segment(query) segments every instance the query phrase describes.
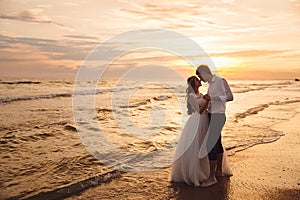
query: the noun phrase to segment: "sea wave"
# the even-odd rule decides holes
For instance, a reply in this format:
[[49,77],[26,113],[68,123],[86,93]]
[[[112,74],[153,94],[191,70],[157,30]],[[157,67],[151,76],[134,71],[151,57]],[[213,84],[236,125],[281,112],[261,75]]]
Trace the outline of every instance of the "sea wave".
[[[26,96],[10,97],[6,97],[0,98],[0,104],[4,104],[13,102],[18,101],[23,101],[41,99],[49,99],[63,97],[71,97],[74,95],[93,95],[114,92],[129,91],[135,88],[136,87],[132,87],[128,88],[110,88],[104,89],[88,90],[78,91],[71,93],[62,93],[46,94],[38,95]],[[169,96],[157,96],[159,97],[154,97],[154,100],[163,101],[161,100],[166,100],[170,98]]]
[[47,200],[61,199],[72,196],[89,188],[105,183],[109,182],[115,178],[119,178],[121,174],[118,170],[114,170],[109,172],[90,177],[81,181],[80,181],[63,186],[52,190],[39,192],[39,193],[31,195],[27,193],[7,198],[8,199],[12,200],[13,199],[21,199],[19,198],[25,199],[38,200],[49,199]]
[[1,82],[0,83],[1,84],[5,84],[9,85],[18,84],[41,84],[41,82],[39,81],[3,81]]
[[123,108],[134,108],[138,107],[142,105],[148,105],[146,104],[151,103],[151,100],[149,99],[145,99],[145,100],[135,103],[127,105],[121,105],[118,107]]
[[162,96],[155,97],[152,99],[159,101],[168,100],[166,99],[172,98],[170,96],[160,95]]
[[234,122],[239,122],[239,120],[247,117],[251,115],[257,114],[272,105],[284,105],[293,103],[297,103],[300,102],[300,99],[296,99],[292,100],[286,99],[287,100],[279,101],[270,102],[268,103],[259,105],[252,108],[250,108],[244,112],[235,114],[234,119],[235,117]]
[[241,151],[247,150],[248,149],[256,145],[263,144],[271,143],[276,141],[282,137],[280,136],[284,136],[284,134],[282,133],[275,136],[268,138],[266,138],[260,141],[257,141],[249,143],[243,144],[239,144],[231,146],[225,147],[225,148],[227,152],[228,156],[232,156]]
[[49,94],[41,95],[29,96],[13,97],[0,98],[0,104],[11,103],[11,102],[20,101],[32,100],[41,99],[46,99],[62,97],[70,97],[73,95],[71,94],[66,93],[63,93],[59,94]]
[[0,104],[11,103],[11,102],[20,101],[32,100],[41,99],[49,99],[63,97],[71,97],[74,95],[92,95],[105,93],[112,92],[117,92],[121,90],[117,88],[113,88],[111,89],[100,89],[93,91],[81,91],[73,93],[64,93],[46,94],[38,95],[26,96],[12,97],[8,97],[0,98]]
[[258,83],[236,83],[230,84],[231,87],[234,93],[244,93],[251,92],[255,91],[264,90],[268,88],[274,87],[277,88],[287,87],[289,85],[294,84],[290,81],[285,81],[281,82],[276,82]]

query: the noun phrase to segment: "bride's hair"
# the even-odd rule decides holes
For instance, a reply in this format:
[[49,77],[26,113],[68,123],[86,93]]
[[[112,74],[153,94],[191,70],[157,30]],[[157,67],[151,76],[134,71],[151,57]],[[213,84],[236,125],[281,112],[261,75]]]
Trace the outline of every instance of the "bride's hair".
[[[198,92],[198,88],[195,88],[195,80],[198,79],[196,76],[192,76],[187,79],[187,84],[188,86],[186,90],[187,96],[187,98],[189,94],[192,93],[196,93]],[[187,114],[189,115],[193,113],[194,111],[191,105],[187,99]]]

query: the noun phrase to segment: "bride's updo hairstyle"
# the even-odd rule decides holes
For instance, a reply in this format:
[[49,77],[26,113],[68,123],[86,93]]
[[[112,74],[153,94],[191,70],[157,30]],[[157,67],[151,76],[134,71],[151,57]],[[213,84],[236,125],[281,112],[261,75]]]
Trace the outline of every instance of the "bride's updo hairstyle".
[[[192,93],[196,93],[199,91],[195,91],[195,80],[198,79],[196,76],[192,76],[187,79],[187,84],[188,86],[186,90],[187,96],[187,98],[189,94]],[[187,102],[187,114],[190,115],[194,112],[194,111],[190,103],[189,102],[188,100]]]

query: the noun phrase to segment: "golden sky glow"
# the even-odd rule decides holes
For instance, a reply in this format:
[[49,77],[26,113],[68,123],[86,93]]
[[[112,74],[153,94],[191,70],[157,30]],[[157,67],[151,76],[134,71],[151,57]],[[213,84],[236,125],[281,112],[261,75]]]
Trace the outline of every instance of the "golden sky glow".
[[[216,0],[208,1],[196,0],[140,1],[112,0],[90,1],[71,0],[67,1],[45,1],[29,0],[25,1],[9,0],[0,0],[0,76],[31,77],[75,77],[76,71],[90,51],[98,44],[122,32],[144,28],[164,28],[176,31],[187,36],[199,44],[209,55],[222,75],[232,79],[292,79],[300,76],[300,0],[294,0]],[[159,55],[145,54],[138,57],[127,55],[126,64],[118,63],[110,75],[112,75],[127,66],[150,64],[149,61],[164,62],[168,65],[172,64],[180,70],[188,72],[193,70],[187,70],[186,63],[177,58],[165,54]],[[113,51],[114,47],[107,49]]]

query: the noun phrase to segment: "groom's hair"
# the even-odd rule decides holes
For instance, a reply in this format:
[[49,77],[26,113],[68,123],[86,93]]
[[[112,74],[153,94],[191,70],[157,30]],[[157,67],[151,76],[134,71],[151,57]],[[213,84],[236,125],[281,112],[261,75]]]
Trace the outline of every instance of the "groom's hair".
[[201,65],[197,68],[196,73],[197,75],[202,74],[204,72],[208,74],[212,75],[212,73],[208,66],[206,65]]

